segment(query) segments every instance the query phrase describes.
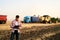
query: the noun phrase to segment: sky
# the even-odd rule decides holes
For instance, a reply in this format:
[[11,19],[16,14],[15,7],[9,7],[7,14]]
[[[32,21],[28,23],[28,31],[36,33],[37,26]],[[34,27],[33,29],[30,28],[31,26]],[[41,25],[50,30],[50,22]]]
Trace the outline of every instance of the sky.
[[36,16],[40,15],[41,16],[46,15],[50,15],[52,17],[59,17],[60,19],[60,0],[0,0],[0,15],[7,15],[8,20],[10,20],[14,19],[15,15],[20,15],[20,19],[23,20],[23,17],[26,16],[31,16],[36,15]]

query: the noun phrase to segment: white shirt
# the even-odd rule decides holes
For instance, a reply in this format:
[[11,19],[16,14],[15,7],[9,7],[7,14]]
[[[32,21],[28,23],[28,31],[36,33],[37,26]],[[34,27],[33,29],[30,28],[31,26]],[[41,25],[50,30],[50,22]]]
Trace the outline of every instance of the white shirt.
[[15,24],[17,26],[18,24],[20,28],[21,26],[21,22],[19,21],[13,20],[11,23],[10,27],[12,28],[12,32],[14,32],[14,30],[18,30],[19,33],[20,31],[21,30],[14,28]]

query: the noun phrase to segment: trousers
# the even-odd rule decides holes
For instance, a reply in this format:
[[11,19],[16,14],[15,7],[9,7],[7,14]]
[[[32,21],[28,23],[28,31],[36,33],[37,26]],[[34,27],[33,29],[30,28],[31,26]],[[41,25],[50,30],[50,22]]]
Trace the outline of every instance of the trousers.
[[16,36],[16,40],[19,40],[19,35],[18,30],[13,30],[15,31],[11,33],[11,35],[10,40],[14,40],[14,36]]

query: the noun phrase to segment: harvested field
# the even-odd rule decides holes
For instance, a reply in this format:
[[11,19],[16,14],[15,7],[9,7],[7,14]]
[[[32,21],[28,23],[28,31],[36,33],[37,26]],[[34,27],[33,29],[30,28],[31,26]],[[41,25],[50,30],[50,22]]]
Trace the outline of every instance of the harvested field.
[[[34,23],[32,24],[25,24],[21,25],[24,27],[21,28],[22,32],[20,34],[20,40],[60,40],[59,36],[60,38],[60,24],[59,26],[60,23],[56,24],[38,24]],[[6,23],[8,24],[0,24],[0,40],[9,40],[10,38],[11,31],[9,27],[10,23]],[[26,29],[26,27],[27,27],[27,28]]]

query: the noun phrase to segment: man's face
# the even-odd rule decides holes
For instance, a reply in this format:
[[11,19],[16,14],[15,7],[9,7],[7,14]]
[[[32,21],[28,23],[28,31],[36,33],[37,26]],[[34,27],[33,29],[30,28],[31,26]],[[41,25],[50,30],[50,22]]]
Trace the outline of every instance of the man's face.
[[18,19],[20,18],[16,18],[16,21],[20,20]]

